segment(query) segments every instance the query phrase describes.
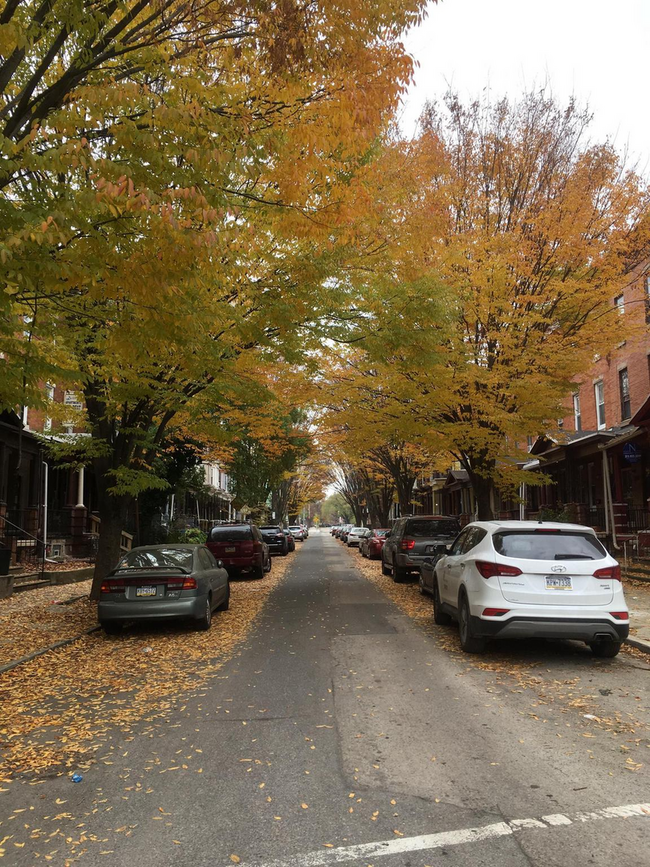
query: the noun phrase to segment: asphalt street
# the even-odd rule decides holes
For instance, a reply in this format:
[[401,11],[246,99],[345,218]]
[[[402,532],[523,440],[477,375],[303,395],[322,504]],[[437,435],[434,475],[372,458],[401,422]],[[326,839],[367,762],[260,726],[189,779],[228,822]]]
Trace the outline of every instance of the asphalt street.
[[[537,646],[525,656],[538,680],[531,683],[507,668],[517,652],[508,648],[504,663],[495,664],[493,656],[470,660],[447,646],[454,629],[422,628],[357,569],[354,558],[324,531],[310,535],[240,651],[199,694],[178,703],[154,730],[150,725],[126,744],[117,733],[78,786],[65,777],[19,781],[1,803],[0,840],[23,825],[52,832],[50,847],[27,834],[21,847],[6,846],[5,859],[19,867],[43,863],[80,864],[196,867],[345,864],[381,867],[483,867],[567,867],[571,865],[650,865],[650,826],[648,661],[629,656],[597,661],[578,645]],[[89,841],[84,854],[71,856],[66,839],[83,834]]]

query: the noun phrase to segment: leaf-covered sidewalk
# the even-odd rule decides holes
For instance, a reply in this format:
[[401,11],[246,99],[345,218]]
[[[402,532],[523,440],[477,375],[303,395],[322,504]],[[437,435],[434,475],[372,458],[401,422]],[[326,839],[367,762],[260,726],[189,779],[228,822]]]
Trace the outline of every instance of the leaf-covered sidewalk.
[[[88,766],[110,729],[116,727],[129,734],[140,721],[153,722],[165,714],[172,705],[210,679],[245,637],[270,594],[294,558],[274,558],[272,572],[261,580],[232,581],[230,610],[216,614],[209,632],[196,632],[186,624],[133,627],[117,637],[107,637],[101,630],[0,675],[0,781],[8,782],[17,772],[29,775]],[[86,585],[79,584],[62,588],[49,588],[10,599],[0,609],[3,656],[15,658],[67,637],[73,637],[96,623],[95,606],[86,599],[66,605],[48,603],[80,594]]]
[[[90,590],[91,580],[80,583],[42,588],[15,595],[8,599],[0,601],[0,667],[56,642],[77,636],[96,623],[96,606],[87,598]],[[79,595],[86,597],[78,600]]]

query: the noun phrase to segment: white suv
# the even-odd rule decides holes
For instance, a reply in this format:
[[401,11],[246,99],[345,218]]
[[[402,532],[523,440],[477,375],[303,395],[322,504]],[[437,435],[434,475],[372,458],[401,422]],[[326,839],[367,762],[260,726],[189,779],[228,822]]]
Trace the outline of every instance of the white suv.
[[433,584],[434,620],[443,625],[458,620],[461,645],[466,652],[481,653],[488,638],[547,638],[584,640],[598,657],[614,657],[629,632],[629,615],[620,579],[620,566],[602,545],[591,528],[572,524],[523,521],[485,521],[468,524],[436,563]]

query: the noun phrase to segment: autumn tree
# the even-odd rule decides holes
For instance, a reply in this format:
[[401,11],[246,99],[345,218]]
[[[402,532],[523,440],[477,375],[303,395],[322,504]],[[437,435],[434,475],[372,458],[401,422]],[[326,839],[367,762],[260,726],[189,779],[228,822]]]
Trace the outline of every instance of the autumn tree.
[[[526,478],[518,463],[525,455],[517,444],[553,425],[576,376],[588,370],[596,353],[604,355],[626,336],[613,304],[629,268],[648,251],[640,227],[647,222],[648,194],[644,184],[609,143],[592,143],[588,137],[589,114],[571,102],[562,108],[546,92],[533,92],[515,101],[476,101],[466,105],[452,93],[442,106],[429,105],[423,115],[421,136],[408,146],[414,160],[402,164],[408,188],[415,171],[421,182],[419,195],[403,200],[398,216],[404,237],[413,240],[409,253],[401,243],[400,270],[411,257],[411,273],[429,272],[429,280],[419,280],[420,304],[413,304],[414,282],[406,278],[402,299],[380,278],[369,291],[387,300],[382,316],[373,309],[362,324],[352,368],[347,373],[368,392],[368,410],[394,438],[424,445],[432,452],[448,453],[468,470],[481,519],[493,515],[494,487],[511,492]],[[433,215],[428,228],[422,216]],[[396,314],[402,330],[396,336]]]
[[[352,181],[411,76],[411,63],[400,44],[400,32],[422,15],[422,0],[391,4],[324,6],[318,11],[292,3],[182,2],[107,4],[55,3],[5,4],[0,87],[7,124],[4,134],[5,175],[0,185],[4,235],[0,240],[0,277],[4,282],[0,369],[4,404],[38,401],[39,381],[54,377],[84,390],[90,438],[67,444],[70,459],[94,464],[102,520],[95,585],[115,560],[124,513],[136,493],[161,484],[151,467],[172,422],[191,413],[199,395],[219,407],[241,388],[246,356],[259,350],[294,360],[317,342],[316,327],[339,300],[329,280],[344,264],[349,214],[359,206]],[[26,324],[33,339],[22,339]]]

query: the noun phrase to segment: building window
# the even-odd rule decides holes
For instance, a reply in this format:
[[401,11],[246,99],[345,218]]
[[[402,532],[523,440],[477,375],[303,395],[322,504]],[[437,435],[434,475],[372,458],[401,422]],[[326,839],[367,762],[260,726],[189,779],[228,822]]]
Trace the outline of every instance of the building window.
[[[45,385],[46,398],[49,405],[54,401],[55,389],[54,385],[49,383]],[[50,431],[52,428],[52,418],[48,416],[44,418],[43,427],[43,431],[46,432]]]
[[614,299],[614,303],[616,308],[619,315],[623,315],[625,311],[625,306],[624,297],[623,293]]
[[582,431],[581,419],[580,398],[579,393],[575,393],[573,396],[573,407],[574,421],[575,431]]
[[594,388],[596,409],[597,425],[599,430],[606,427],[605,412],[604,384],[602,380],[601,380],[594,384]]
[[631,408],[629,388],[629,380],[627,367],[619,371],[619,386],[621,406],[621,420],[629,419],[631,415]]

